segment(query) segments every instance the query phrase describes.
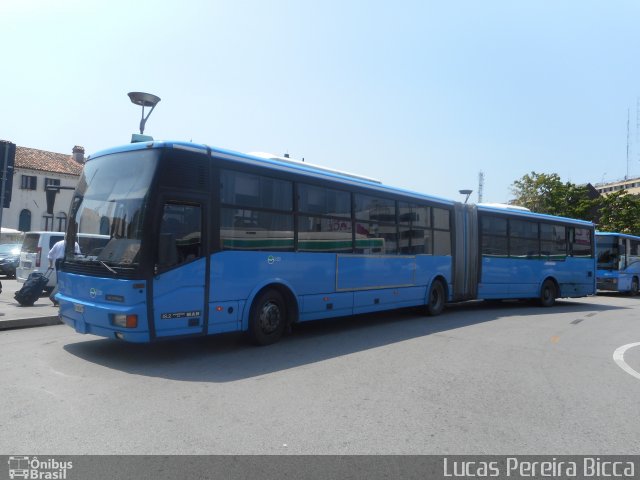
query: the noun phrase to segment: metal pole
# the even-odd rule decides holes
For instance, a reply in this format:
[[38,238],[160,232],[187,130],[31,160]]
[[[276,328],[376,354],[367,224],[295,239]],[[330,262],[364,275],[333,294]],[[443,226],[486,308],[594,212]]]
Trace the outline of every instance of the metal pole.
[[7,179],[7,167],[8,161],[9,143],[5,143],[5,148],[3,162],[3,166],[2,173],[3,171],[2,179],[3,179],[1,188],[0,197],[0,241],[2,236],[1,231],[4,206],[5,192],[5,186]]
[[627,131],[627,137],[626,158],[627,163],[626,168],[626,174],[625,179],[626,181],[629,177],[629,140],[630,132],[629,134],[630,126],[630,110],[628,107]]
[[140,132],[141,136],[143,134],[146,121],[144,115],[144,104],[143,102],[142,109],[142,114],[139,129],[140,127]]

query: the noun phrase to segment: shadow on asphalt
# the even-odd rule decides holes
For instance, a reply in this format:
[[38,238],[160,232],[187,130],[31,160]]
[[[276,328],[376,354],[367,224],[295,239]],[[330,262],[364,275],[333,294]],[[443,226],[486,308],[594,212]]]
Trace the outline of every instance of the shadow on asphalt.
[[451,305],[439,317],[425,317],[414,309],[363,315],[299,324],[293,327],[293,332],[278,343],[267,347],[256,347],[248,343],[243,334],[228,334],[160,342],[149,344],[131,344],[109,339],[97,339],[68,344],[63,347],[69,353],[89,362],[132,374],[183,381],[214,382],[230,382],[254,377],[318,362],[424,336],[497,320],[509,316],[514,316],[513,322],[523,321],[533,316],[570,313],[567,324],[588,313],[627,308],[623,306],[601,305],[560,300],[552,309],[541,308],[528,302],[500,302],[473,302]]

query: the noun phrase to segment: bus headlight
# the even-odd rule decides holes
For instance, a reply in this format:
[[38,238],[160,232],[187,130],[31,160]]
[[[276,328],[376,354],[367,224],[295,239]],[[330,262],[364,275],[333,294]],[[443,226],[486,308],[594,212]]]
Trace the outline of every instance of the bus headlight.
[[111,314],[111,323],[116,326],[127,328],[137,328],[138,319],[137,315],[133,314],[126,315],[124,314]]

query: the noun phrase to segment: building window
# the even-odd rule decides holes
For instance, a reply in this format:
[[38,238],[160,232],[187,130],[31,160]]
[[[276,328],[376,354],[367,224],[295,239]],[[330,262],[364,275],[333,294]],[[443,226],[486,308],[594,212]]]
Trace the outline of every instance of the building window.
[[21,180],[21,189],[30,190],[36,190],[37,184],[37,176],[22,175]]
[[56,221],[57,231],[63,232],[66,231],[67,221],[67,217],[65,213],[63,212],[59,212],[56,216]]
[[31,230],[31,213],[28,209],[24,209],[20,212],[19,219],[19,228],[17,228],[21,231],[26,232]]
[[48,186],[60,186],[60,179],[46,178],[45,177],[44,187],[45,191]]
[[47,231],[51,231],[53,230],[54,222],[54,216],[46,213],[44,214],[43,215],[43,230]]

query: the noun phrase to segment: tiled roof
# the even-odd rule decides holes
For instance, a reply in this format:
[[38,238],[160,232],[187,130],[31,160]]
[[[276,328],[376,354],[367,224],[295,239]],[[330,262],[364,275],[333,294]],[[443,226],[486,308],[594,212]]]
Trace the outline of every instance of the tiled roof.
[[75,175],[79,176],[82,171],[82,166],[74,160],[72,155],[63,154],[35,149],[20,146],[16,146],[15,164],[15,168],[24,168],[55,173]]

